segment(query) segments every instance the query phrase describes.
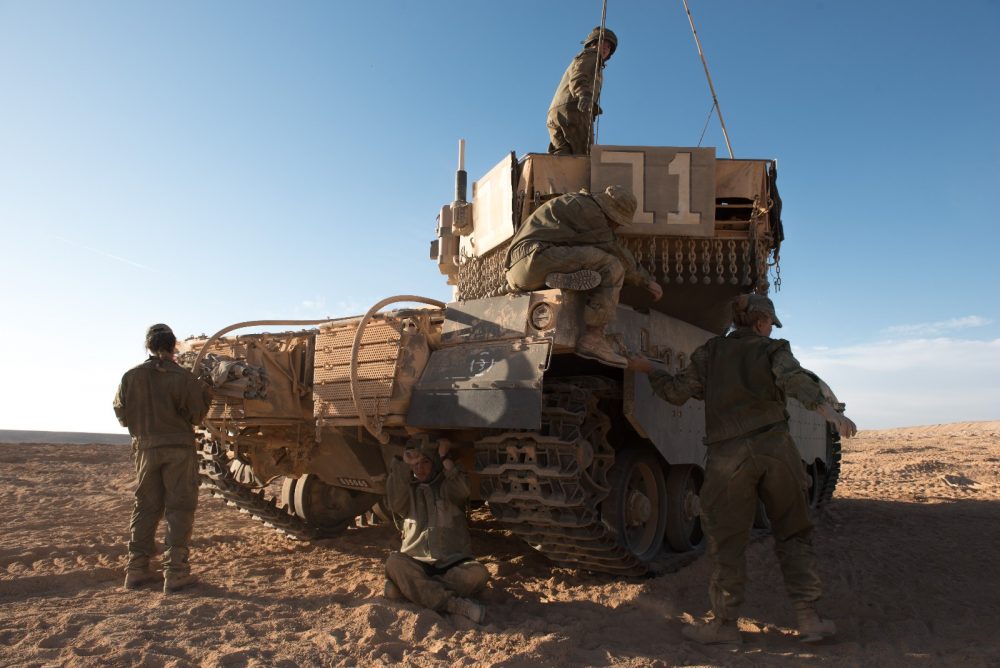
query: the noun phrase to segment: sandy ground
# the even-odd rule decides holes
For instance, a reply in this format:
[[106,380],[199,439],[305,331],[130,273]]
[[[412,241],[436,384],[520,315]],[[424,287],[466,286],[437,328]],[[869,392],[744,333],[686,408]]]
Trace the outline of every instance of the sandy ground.
[[[682,571],[655,578],[622,581],[554,567],[477,513],[472,521],[474,546],[492,572],[488,623],[483,627],[382,598],[382,561],[399,542],[392,526],[357,528],[336,539],[309,544],[291,542],[203,493],[196,526],[192,560],[203,581],[193,589],[166,597],[153,587],[132,593],[121,588],[133,479],[128,446],[0,444],[0,665],[287,666],[327,665],[658,666],[678,665],[979,666],[1000,665],[1000,421],[864,432],[846,445],[841,485],[820,521],[816,542],[827,593],[821,611],[836,620],[841,631],[835,643],[806,647],[791,634],[795,616],[784,595],[769,538],[752,545],[747,556],[750,585],[742,623],[746,645],[736,649],[697,646],[682,639],[681,627],[706,609],[709,565],[703,557]],[[957,487],[947,484],[945,475],[964,476]]]

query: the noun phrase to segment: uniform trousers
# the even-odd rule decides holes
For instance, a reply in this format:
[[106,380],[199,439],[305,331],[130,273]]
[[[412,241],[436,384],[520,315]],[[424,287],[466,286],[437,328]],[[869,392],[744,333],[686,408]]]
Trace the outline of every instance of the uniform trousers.
[[164,570],[177,573],[189,573],[189,548],[198,496],[199,481],[195,448],[189,444],[138,449],[134,453],[135,466],[138,479],[134,507],[131,517],[128,562],[129,570],[143,570],[149,567],[150,558],[155,554],[155,534],[161,518],[166,520]]
[[561,106],[550,110],[547,116],[547,127],[550,138],[548,153],[558,155],[587,155],[592,142],[593,132],[592,126],[593,122],[588,115],[569,106]]
[[516,290],[527,291],[545,288],[545,278],[552,273],[570,273],[584,269],[593,270],[601,275],[601,285],[587,292],[587,306],[584,310],[585,323],[589,326],[604,326],[613,320],[621,289],[624,283],[625,271],[619,258],[601,249],[590,246],[570,246],[542,245],[513,264],[506,274],[508,284]]
[[775,550],[782,572],[788,597],[794,602],[814,602],[822,593],[812,542],[813,523],[810,518],[805,492],[809,482],[798,451],[788,431],[787,423],[781,422],[752,435],[714,443],[708,446],[705,480],[700,492],[702,526],[707,538],[709,556],[715,564],[708,591],[715,618],[722,620],[735,620],[744,598],[746,575],[745,555],[759,499],[763,503],[771,523]]
[[467,597],[481,590],[486,584],[489,578],[489,572],[483,564],[474,560],[466,560],[445,568],[441,568],[419,561],[399,552],[389,554],[385,567],[387,577],[395,583],[401,592],[409,600],[432,610],[443,611],[449,599],[454,596]]

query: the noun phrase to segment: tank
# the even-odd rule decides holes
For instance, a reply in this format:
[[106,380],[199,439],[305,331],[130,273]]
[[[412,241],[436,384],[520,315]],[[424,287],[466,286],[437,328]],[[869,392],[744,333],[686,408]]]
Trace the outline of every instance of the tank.
[[[559,565],[626,576],[677,569],[699,554],[703,546],[698,497],[705,459],[703,403],[694,399],[677,408],[654,396],[645,376],[576,356],[575,343],[582,326],[583,295],[555,289],[512,294],[504,280],[503,258],[510,240],[525,217],[549,198],[586,189],[595,193],[614,183],[630,187],[639,202],[633,224],[619,229],[619,239],[664,288],[664,297],[654,304],[644,290],[625,287],[609,334],[619,348],[642,353],[676,372],[698,345],[725,330],[730,320],[729,301],[742,292],[765,294],[780,280],[781,209],[775,161],[718,159],[711,148],[594,145],[590,156],[508,155],[474,184],[468,200],[462,145],[454,201],[441,207],[430,255],[453,292],[448,303],[408,294],[385,298],[360,316],[322,321],[258,321],[234,324],[209,337],[188,338],[181,360],[221,388],[201,429],[201,472],[205,485],[236,507],[297,539],[331,538],[348,526],[386,516],[382,508],[388,462],[409,444],[447,441],[470,477],[473,494],[499,524]],[[840,442],[821,417],[790,400],[791,429],[812,484],[806,494],[816,509],[832,496],[839,472]],[[759,512],[756,525],[766,528],[767,518]]]

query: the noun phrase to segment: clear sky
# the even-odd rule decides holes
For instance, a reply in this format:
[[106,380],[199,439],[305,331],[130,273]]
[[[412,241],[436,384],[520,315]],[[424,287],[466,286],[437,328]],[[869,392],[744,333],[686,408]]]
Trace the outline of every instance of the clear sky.
[[[427,255],[438,209],[452,199],[458,138],[466,138],[469,179],[479,178],[507,152],[545,152],[544,117],[555,85],[586,32],[600,22],[600,0],[294,2],[234,1],[193,2],[0,0],[0,428],[119,432],[110,403],[121,373],[144,358],[143,333],[151,322],[168,322],[181,338],[250,319],[306,319],[361,314],[382,297],[409,293],[447,300],[451,292]],[[1000,4],[995,0],[836,0],[689,0],[737,158],[777,158],[786,237],[782,250],[782,288],[772,295],[798,358],[828,380],[863,429],[1000,418],[1000,302],[995,258],[1000,244],[1000,86]],[[606,71],[600,144],[697,146],[712,104],[681,0],[609,0],[607,22],[621,42]],[[718,122],[713,118],[701,143],[727,154]]]

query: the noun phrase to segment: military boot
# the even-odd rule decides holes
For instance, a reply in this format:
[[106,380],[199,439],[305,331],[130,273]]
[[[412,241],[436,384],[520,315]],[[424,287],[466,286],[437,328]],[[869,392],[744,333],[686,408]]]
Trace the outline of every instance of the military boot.
[[601,284],[601,276],[597,271],[584,269],[569,273],[551,273],[546,276],[545,283],[547,287],[579,291],[585,291],[590,290]]
[[151,582],[160,578],[160,573],[156,571],[148,569],[127,569],[126,576],[124,583],[124,588],[132,590],[137,589],[147,583]]
[[836,627],[833,621],[820,618],[813,603],[795,603],[799,637],[801,642],[817,642],[836,634]]
[[609,365],[621,368],[627,368],[628,360],[613,349],[605,336],[604,327],[588,327],[584,334],[578,339],[576,349],[577,354],[584,358],[596,360]]
[[687,638],[701,644],[742,644],[742,638],[736,620],[722,620],[712,619],[703,624],[692,626],[685,626],[682,630],[682,634]]
[[483,604],[471,599],[454,596],[448,599],[446,606],[446,611],[450,614],[464,617],[478,624],[483,624],[486,614],[486,608]]
[[391,580],[387,579],[384,588],[383,595],[386,599],[396,601],[402,600],[405,598],[398,586]]
[[183,572],[167,571],[164,577],[163,592],[167,594],[178,591],[184,588],[191,586],[197,582],[197,576],[189,572]]

